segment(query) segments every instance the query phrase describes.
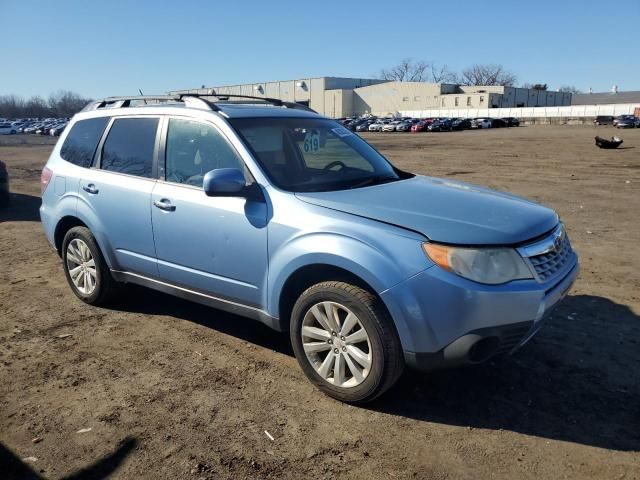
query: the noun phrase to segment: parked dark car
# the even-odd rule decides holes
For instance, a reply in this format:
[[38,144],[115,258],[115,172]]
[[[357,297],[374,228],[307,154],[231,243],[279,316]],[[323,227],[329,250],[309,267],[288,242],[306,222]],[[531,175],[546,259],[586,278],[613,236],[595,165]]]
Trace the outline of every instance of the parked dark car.
[[452,121],[451,125],[451,129],[454,130],[466,130],[471,128],[471,121],[468,119],[464,119],[460,118]]
[[376,119],[369,119],[357,125],[355,129],[356,132],[364,132],[368,131],[370,125],[376,122]]
[[632,115],[622,115],[615,117],[612,124],[618,128],[635,128],[635,117]]
[[428,130],[433,132],[450,131],[452,130],[452,123],[450,119],[436,119],[432,124],[428,126]]
[[629,117],[631,118],[627,118],[619,120],[616,124],[616,128],[636,128],[636,119],[633,117]]
[[365,124],[367,123],[369,119],[356,119],[349,123],[345,124],[346,128],[352,131],[356,131],[356,128],[360,125]]
[[597,116],[595,120],[594,119],[594,123],[596,126],[601,125],[612,125],[614,121],[614,117],[612,116]]
[[412,123],[409,121],[402,121],[395,127],[395,131],[402,132],[407,132],[411,130]]
[[512,117],[506,117],[502,119],[502,120],[506,122],[508,127],[516,127],[520,126],[520,122],[518,118]]
[[424,121],[420,121],[416,123],[414,123],[411,127],[411,132],[415,133],[419,132],[423,132],[427,131],[428,126],[426,122]]
[[9,176],[8,171],[6,165],[3,161],[0,161],[0,207],[8,206],[10,196],[9,191]]
[[503,119],[497,118],[493,119],[492,120],[491,127],[494,128],[500,128],[507,127],[509,126],[507,122]]

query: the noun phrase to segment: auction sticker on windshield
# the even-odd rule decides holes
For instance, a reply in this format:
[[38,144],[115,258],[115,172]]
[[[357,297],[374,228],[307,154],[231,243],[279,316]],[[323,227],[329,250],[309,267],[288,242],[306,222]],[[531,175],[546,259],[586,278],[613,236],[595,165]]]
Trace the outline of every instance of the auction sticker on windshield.
[[338,128],[333,128],[331,131],[336,135],[339,137],[343,137],[347,136],[352,135],[352,132],[347,129],[343,127],[336,127]]
[[309,130],[305,135],[303,146],[305,153],[313,153],[319,151],[320,147],[320,132],[317,130]]

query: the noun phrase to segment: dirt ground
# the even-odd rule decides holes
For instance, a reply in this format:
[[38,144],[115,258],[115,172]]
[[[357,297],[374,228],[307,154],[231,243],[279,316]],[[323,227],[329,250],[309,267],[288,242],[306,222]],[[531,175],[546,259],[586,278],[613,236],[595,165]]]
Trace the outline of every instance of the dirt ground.
[[0,218],[0,478],[27,478],[27,469],[45,478],[97,478],[113,471],[113,478],[288,478],[376,479],[381,478],[475,479],[552,478],[640,479],[640,129],[619,132],[604,126],[597,133],[624,137],[623,149],[608,152],[593,146],[594,127],[564,126],[421,134],[366,134],[369,140],[400,167],[414,172],[469,181],[529,197],[557,209],[581,258],[582,272],[573,290],[540,334],[514,356],[475,367],[428,374],[407,372],[395,388],[366,408],[343,405],[320,394],[304,377],[283,337],[254,322],[137,287],[110,310],[83,305],[67,287],[60,261],[46,241],[39,222],[39,174],[53,145],[49,138],[0,137],[0,158],[7,162],[12,176],[13,204]]

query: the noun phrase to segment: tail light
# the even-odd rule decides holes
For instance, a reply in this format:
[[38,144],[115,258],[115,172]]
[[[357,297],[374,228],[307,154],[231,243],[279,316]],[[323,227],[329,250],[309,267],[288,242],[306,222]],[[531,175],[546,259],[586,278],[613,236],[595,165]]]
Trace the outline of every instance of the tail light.
[[41,188],[41,194],[45,194],[44,193],[53,175],[53,171],[46,167],[44,167],[41,174],[40,184]]

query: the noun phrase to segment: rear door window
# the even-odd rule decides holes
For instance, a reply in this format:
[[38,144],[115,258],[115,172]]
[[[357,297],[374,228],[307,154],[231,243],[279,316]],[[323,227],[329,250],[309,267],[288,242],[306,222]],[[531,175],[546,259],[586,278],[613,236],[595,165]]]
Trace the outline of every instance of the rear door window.
[[110,117],[99,117],[76,122],[69,133],[60,151],[60,156],[65,160],[76,165],[87,168],[92,165],[94,155],[98,144]]
[[149,178],[153,176],[153,163],[156,139],[156,135],[159,118],[118,118],[113,122],[103,146],[101,158],[101,169],[113,172]]

